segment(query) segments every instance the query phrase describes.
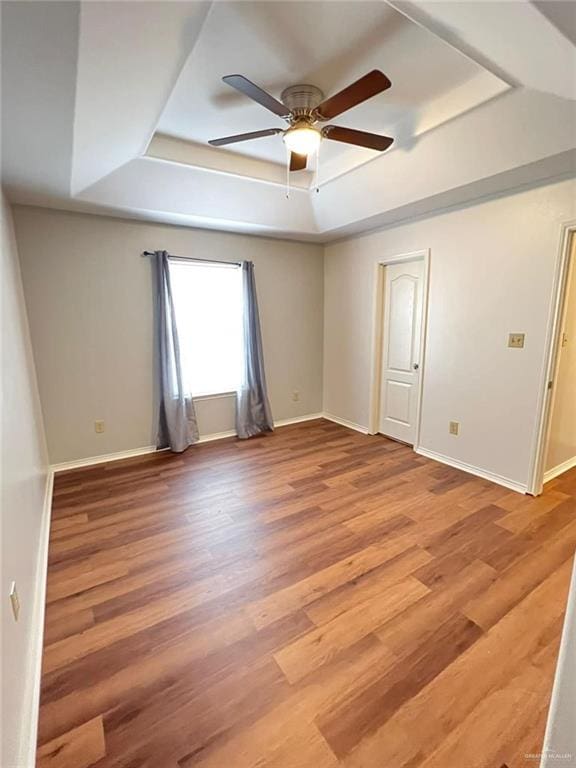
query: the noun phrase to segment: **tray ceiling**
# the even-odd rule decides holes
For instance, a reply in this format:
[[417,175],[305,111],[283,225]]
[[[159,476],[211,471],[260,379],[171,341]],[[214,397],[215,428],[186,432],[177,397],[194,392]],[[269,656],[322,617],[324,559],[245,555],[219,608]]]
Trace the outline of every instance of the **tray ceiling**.
[[[2,0],[2,181],[11,202],[323,242],[518,187],[576,173],[576,48],[564,14],[553,15],[528,0],[481,2],[412,0],[287,2],[283,0],[218,2],[207,0],[104,2],[99,0],[59,2]],[[240,72],[279,97],[284,86],[308,80],[330,95],[375,67],[385,71],[394,87],[334,121],[348,126],[393,135],[397,141],[383,155],[326,141],[321,149],[320,194],[313,192],[311,172],[293,173],[291,196],[286,197],[284,151],[280,137],[223,149],[207,146],[207,138],[283,124],[277,117],[221,84],[221,75]]]
[[[505,89],[507,85],[449,44],[383,2],[291,2],[219,2],[213,5],[158,123],[157,132],[205,147],[210,138],[286,125],[284,121],[221,82],[223,75],[240,72],[278,98],[286,86],[308,82],[322,89],[328,97],[374,68],[383,70],[393,83],[391,89],[335,119],[332,123],[393,136],[396,148],[408,145],[420,132],[451,118]],[[375,152],[324,140],[320,155],[322,178],[331,178],[376,157]],[[280,135],[233,145],[222,150],[229,158],[228,168],[235,170],[235,154],[286,165],[286,151]],[[199,159],[190,146],[191,163]]]

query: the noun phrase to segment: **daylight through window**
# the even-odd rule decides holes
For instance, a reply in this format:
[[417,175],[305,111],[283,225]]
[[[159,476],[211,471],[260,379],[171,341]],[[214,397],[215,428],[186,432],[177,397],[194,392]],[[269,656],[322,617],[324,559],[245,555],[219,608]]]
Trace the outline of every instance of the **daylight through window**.
[[237,391],[240,383],[242,355],[242,295],[241,270],[237,265],[215,264],[182,260],[170,260],[170,271],[172,288],[182,359],[182,368],[185,381],[193,397]]

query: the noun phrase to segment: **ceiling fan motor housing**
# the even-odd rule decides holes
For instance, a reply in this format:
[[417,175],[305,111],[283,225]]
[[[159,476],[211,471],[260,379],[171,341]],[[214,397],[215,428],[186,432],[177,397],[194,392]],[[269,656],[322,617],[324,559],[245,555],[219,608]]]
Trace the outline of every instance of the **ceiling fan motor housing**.
[[322,91],[315,86],[307,84],[299,84],[288,87],[281,93],[281,100],[288,108],[293,118],[311,117],[314,110],[324,100],[324,95]]

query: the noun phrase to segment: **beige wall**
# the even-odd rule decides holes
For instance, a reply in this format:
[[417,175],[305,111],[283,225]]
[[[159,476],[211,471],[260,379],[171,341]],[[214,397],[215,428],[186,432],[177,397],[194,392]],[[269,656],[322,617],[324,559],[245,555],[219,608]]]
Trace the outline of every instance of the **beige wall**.
[[550,471],[568,462],[576,462],[576,236],[572,236],[572,241],[565,309],[562,331],[566,338],[566,343],[559,348],[558,368],[556,373],[549,438],[545,470]]
[[[18,259],[10,209],[2,196],[1,209],[1,340],[2,396],[1,419],[2,438],[0,467],[1,477],[2,603],[1,617],[2,633],[2,741],[0,764],[5,767],[31,765],[34,745],[34,675],[39,657],[43,610],[40,586],[45,575],[39,570],[41,536],[47,529],[47,520],[44,516],[47,475],[47,458]],[[22,609],[17,623],[13,618],[8,599],[11,581],[16,582]]]
[[[51,463],[55,463],[150,446],[155,440],[154,406],[152,289],[150,260],[139,256],[144,249],[165,249],[178,255],[231,260],[251,259],[255,265],[269,394],[275,421],[322,411],[323,250],[321,246],[41,209],[16,206],[15,222]],[[224,431],[234,427],[234,398],[221,398],[196,402],[201,435]],[[93,421],[104,419],[107,431],[96,435]],[[300,391],[300,402],[291,401],[294,388]]]
[[[368,427],[376,262],[384,257],[430,248],[431,262],[426,358],[423,370],[423,394],[420,444],[424,449],[522,486],[528,482],[537,429],[536,416],[545,359],[545,343],[561,224],[576,217],[576,184],[571,180],[513,194],[331,245],[325,252],[325,284],[324,411],[362,426]],[[524,350],[507,348],[508,333],[521,331],[527,335]],[[448,433],[449,420],[460,421],[460,435],[456,438]]]

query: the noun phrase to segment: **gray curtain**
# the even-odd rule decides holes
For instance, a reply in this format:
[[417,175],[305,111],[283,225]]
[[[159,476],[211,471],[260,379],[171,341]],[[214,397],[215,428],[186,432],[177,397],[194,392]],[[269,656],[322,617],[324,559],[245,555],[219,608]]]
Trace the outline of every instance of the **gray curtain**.
[[157,442],[157,448],[169,448],[174,452],[182,452],[190,445],[198,440],[199,436],[194,406],[190,392],[183,379],[180,350],[170,278],[168,255],[167,251],[155,251],[155,316],[159,377],[159,420]]
[[267,394],[258,308],[253,263],[245,260],[242,264],[243,318],[243,341],[244,349],[242,378],[240,387],[237,393],[236,422],[237,436],[243,439],[273,430],[273,420]]

